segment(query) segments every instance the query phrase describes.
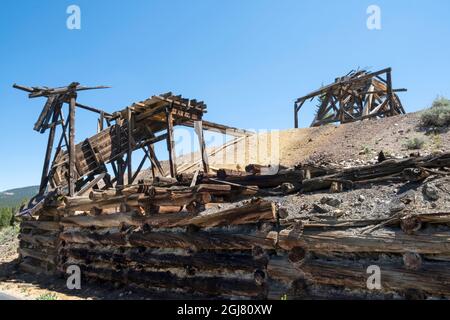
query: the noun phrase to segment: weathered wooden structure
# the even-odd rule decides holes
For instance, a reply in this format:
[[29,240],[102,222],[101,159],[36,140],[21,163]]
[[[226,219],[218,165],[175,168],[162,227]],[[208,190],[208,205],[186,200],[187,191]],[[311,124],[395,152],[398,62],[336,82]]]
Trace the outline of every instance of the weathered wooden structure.
[[353,71],[343,77],[337,78],[334,83],[323,87],[296,100],[294,107],[295,128],[299,127],[298,113],[305,103],[309,100],[317,100],[318,102],[316,115],[311,125],[313,127],[336,122],[343,123],[379,117],[387,117],[405,113],[403,106],[396,92],[406,91],[406,89],[393,89],[392,84],[392,71],[390,67],[373,73],[363,70],[357,71]]
[[[207,108],[204,103],[174,95],[170,93],[154,96],[146,100],[135,103],[120,111],[111,114],[96,108],[83,105],[76,101],[78,91],[104,88],[106,87],[82,87],[77,82],[66,87],[56,88],[27,87],[16,85],[14,87],[30,93],[29,98],[46,97],[47,101],[34,129],[41,133],[50,129],[40,188],[39,196],[57,189],[71,196],[84,194],[93,187],[98,187],[100,182],[104,189],[117,185],[134,184],[147,159],[150,161],[153,176],[167,176],[154,150],[154,144],[161,141],[166,141],[169,155],[169,164],[170,176],[176,177],[177,173],[174,139],[174,127],[178,125],[193,127],[199,139],[202,158],[202,170],[207,173],[209,170],[203,131],[205,129],[239,137],[251,134],[247,131],[201,120]],[[77,144],[75,140],[75,113],[77,107],[99,114],[97,134]],[[144,156],[135,171],[132,166],[132,157],[135,150],[144,150]],[[63,104],[69,104],[69,112],[66,120],[63,115]],[[55,140],[58,125],[62,128],[59,139]],[[113,172],[108,172],[107,163],[111,166]]]
[[[205,103],[182,98],[169,93],[153,97],[144,101],[136,103],[126,109],[110,114],[98,109],[84,106],[76,102],[77,91],[94,88],[84,88],[75,83],[63,88],[48,89],[44,88],[29,88],[15,85],[16,88],[30,92],[30,98],[39,97],[47,97],[47,102],[34,128],[43,134],[47,128],[51,128],[40,188],[40,194],[62,187],[67,187],[69,195],[81,194],[103,180],[105,186],[132,184],[142,168],[146,159],[149,158],[153,167],[158,169],[161,175],[165,175],[154,151],[153,144],[166,139],[169,153],[170,171],[171,176],[176,177],[175,153],[173,131],[175,125],[186,124],[195,126],[200,140],[200,146],[204,151],[203,132],[201,121],[206,108]],[[99,114],[98,127],[99,133],[78,144],[75,143],[75,111],[76,107],[84,108]],[[132,153],[139,148],[145,151],[144,157],[138,169],[133,172],[132,163]],[[52,162],[51,158],[56,128],[59,124],[62,128],[61,136]],[[69,114],[66,121],[62,115],[62,107],[65,102],[69,104]],[[114,174],[113,178],[107,170],[106,164],[111,164]],[[208,169],[207,159],[203,158],[203,168],[207,173]],[[66,150],[61,147],[65,140]],[[68,126],[69,138],[65,135]]]
[[[367,285],[367,267],[377,265],[382,269],[382,287],[377,292],[381,297],[426,298],[450,298],[450,247],[450,212],[420,212],[403,206],[389,218],[365,220],[342,220],[316,217],[306,218],[288,214],[276,199],[299,192],[305,193],[328,190],[338,192],[364,185],[389,182],[422,184],[425,179],[449,175],[450,153],[445,153],[390,160],[380,157],[378,164],[344,169],[336,167],[318,167],[310,163],[281,171],[274,175],[264,175],[261,165],[248,165],[245,172],[221,169],[214,173],[210,170],[202,141],[202,129],[207,128],[240,136],[250,134],[245,131],[202,121],[205,104],[165,94],[135,104],[121,111],[109,114],[92,107],[82,106],[100,114],[99,133],[77,145],[73,143],[65,151],[60,142],[52,162],[48,162],[41,187],[46,193],[42,199],[23,213],[20,237],[20,269],[36,274],[65,275],[69,265],[80,266],[83,278],[146,290],[154,298],[262,299],[299,298],[352,298],[370,297],[373,292]],[[172,130],[175,125],[194,126],[200,138],[202,158],[195,173],[178,172],[175,162]],[[56,100],[77,107],[77,102],[72,100],[75,90],[87,89],[74,84],[66,88],[49,89],[20,87],[34,96],[49,96],[50,105],[36,128],[67,126],[73,119],[64,120],[57,104],[56,114],[46,115],[52,109],[51,92],[67,92]],[[129,160],[134,150],[143,148],[154,169],[153,179],[137,181]],[[170,164],[171,178],[165,174],[151,147],[155,142],[166,140],[171,159]],[[114,176],[109,176],[105,164],[112,164]]]

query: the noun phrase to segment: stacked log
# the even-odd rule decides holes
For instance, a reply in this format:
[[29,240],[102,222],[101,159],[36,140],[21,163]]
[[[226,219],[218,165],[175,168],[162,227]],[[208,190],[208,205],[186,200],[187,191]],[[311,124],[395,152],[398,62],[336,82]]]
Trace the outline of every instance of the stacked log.
[[[385,297],[391,295],[408,298],[413,291],[418,299],[450,297],[450,277],[448,257],[450,253],[450,232],[433,225],[409,234],[404,232],[397,226],[380,228],[369,233],[364,232],[365,228],[348,228],[340,230],[317,229],[317,226],[309,228],[305,225],[301,229],[293,227],[279,231],[270,231],[266,237],[276,242],[278,250],[284,253],[270,259],[268,265],[268,273],[272,280],[284,284],[284,290],[293,293],[295,289],[296,281],[301,281],[305,286],[301,289],[306,292],[315,286],[324,286],[330,292],[337,287],[343,290],[353,290],[350,297],[356,298],[373,293],[382,293]],[[367,285],[374,266],[380,271],[380,287],[374,289]],[[438,224],[444,220],[438,219],[437,215],[426,215],[423,220]]]
[[63,231],[60,235],[61,243],[59,268],[62,273],[70,265],[78,265],[86,277],[153,291],[164,296],[182,293],[205,298],[234,298],[261,299],[267,297],[267,256],[260,252],[269,252],[275,249],[273,241],[265,238],[266,228],[274,231],[278,220],[277,211],[273,202],[256,199],[239,206],[216,212],[199,215],[186,212],[171,214],[162,214],[142,215],[136,212],[101,214],[96,216],[82,215],[68,216],[61,219]]
[[[247,198],[272,192],[277,195],[288,194],[277,187],[283,184],[290,184],[294,190],[312,191],[330,188],[337,192],[356,184],[377,183],[394,179],[407,182],[419,183],[430,176],[448,174],[446,167],[450,167],[450,153],[397,160],[387,160],[375,165],[339,170],[335,168],[316,170],[304,167],[271,176],[261,175],[257,167],[250,168],[252,173],[220,172],[220,176],[200,175],[196,178],[184,174],[176,181],[172,179],[123,187],[92,191],[88,196],[66,197],[55,206],[46,205],[37,216],[22,222],[20,251],[22,269],[35,273],[64,273],[69,265],[79,265],[85,277],[148,290],[158,297],[172,297],[279,299],[287,296],[291,298],[337,297],[336,289],[351,298],[366,297],[376,293],[384,297],[435,298],[450,297],[450,234],[448,230],[450,212],[436,212],[424,214],[405,212],[385,219],[333,221],[327,220],[305,221],[279,213],[273,199]],[[374,289],[368,286],[369,268],[375,266],[381,271],[381,288]]]
[[20,231],[19,240],[20,238],[19,249],[20,263],[19,267],[21,270],[35,274],[54,274],[57,269],[60,227],[57,217],[53,217],[42,212],[40,218],[30,217],[22,221],[20,225]]
[[256,186],[251,193],[245,188],[234,187],[230,185],[222,184],[201,184],[194,187],[175,186],[169,187],[157,187],[150,185],[138,185],[120,189],[111,189],[100,191],[92,191],[88,196],[66,197],[64,206],[60,208],[61,212],[68,211],[90,211],[97,215],[104,210],[121,210],[123,206],[145,212],[156,213],[162,213],[179,212],[185,205],[189,212],[196,212],[201,211],[201,207],[209,203],[218,201],[222,202],[225,196],[227,199],[236,198],[242,195],[251,195],[256,194],[258,190]]

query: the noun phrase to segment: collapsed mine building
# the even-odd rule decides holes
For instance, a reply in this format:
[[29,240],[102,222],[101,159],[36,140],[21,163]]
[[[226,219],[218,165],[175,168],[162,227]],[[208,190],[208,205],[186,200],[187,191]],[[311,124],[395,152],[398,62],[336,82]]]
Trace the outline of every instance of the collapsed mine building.
[[[154,96],[112,114],[77,102],[77,92],[105,87],[84,87],[75,83],[61,88],[14,86],[29,93],[29,97],[48,99],[33,129],[49,135],[39,194],[20,212],[21,223],[19,268],[27,273],[64,276],[69,265],[78,265],[85,279],[141,289],[156,298],[223,298],[264,299],[392,297],[450,297],[450,232],[447,226],[450,221],[450,214],[445,212],[418,212],[408,208],[411,199],[404,198],[388,219],[323,219],[319,207],[317,217],[304,219],[280,206],[279,200],[296,193],[311,194],[318,192],[340,193],[357,188],[389,182],[421,185],[425,180],[449,174],[450,153],[427,156],[416,155],[403,159],[382,159],[376,164],[343,168],[313,163],[305,163],[270,174],[263,169],[270,164],[248,164],[244,171],[209,167],[208,158],[212,155],[205,146],[204,129],[236,136],[222,147],[227,148],[254,133],[203,120],[207,104],[168,93]],[[353,73],[334,84],[298,100],[295,107],[296,114],[305,100],[321,95],[321,104],[313,126],[335,121],[345,122],[404,113],[400,100],[393,92],[389,68],[387,81],[381,81],[378,73]],[[199,142],[201,158],[198,162],[179,164],[175,152],[173,131],[175,126],[194,127]],[[75,142],[76,113],[83,108],[98,115],[98,133],[80,142]],[[375,291],[368,284],[368,266],[378,265],[382,271],[382,287]],[[169,159],[163,163],[158,158],[153,145],[166,142]],[[141,149],[144,155],[137,168],[133,168],[132,158]],[[140,174],[148,162],[152,177],[141,179]],[[67,118],[63,114],[63,108],[68,108]]]

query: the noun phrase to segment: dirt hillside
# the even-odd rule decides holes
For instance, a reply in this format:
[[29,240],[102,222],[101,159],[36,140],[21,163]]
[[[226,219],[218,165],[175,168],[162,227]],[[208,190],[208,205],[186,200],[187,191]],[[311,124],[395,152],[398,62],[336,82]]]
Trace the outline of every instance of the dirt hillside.
[[[436,134],[431,134],[419,128],[420,112],[381,119],[368,120],[340,125],[330,125],[312,128],[295,129],[258,134],[241,140],[237,143],[209,157],[210,165],[214,168],[223,168],[243,170],[247,164],[277,165],[290,168],[309,159],[325,161],[339,165],[346,166],[346,161],[353,160],[352,164],[375,162],[380,151],[392,157],[401,158],[418,151],[423,155],[450,149],[450,132],[443,132]],[[199,159],[199,153],[195,153],[177,157],[177,166],[182,168]],[[415,151],[407,148],[406,143],[415,138],[424,143],[420,150]],[[208,148],[210,153],[221,148]],[[195,167],[187,171],[193,171]]]

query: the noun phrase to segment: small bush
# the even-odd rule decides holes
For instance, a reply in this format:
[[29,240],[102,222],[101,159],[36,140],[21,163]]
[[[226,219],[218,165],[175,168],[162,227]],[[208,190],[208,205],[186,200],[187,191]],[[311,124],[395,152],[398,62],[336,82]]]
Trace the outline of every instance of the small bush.
[[9,208],[1,208],[0,211],[0,228],[9,226],[12,224],[13,218],[13,213],[11,209]]
[[405,147],[409,150],[416,150],[420,149],[424,146],[425,142],[422,139],[418,138],[411,138],[413,139],[408,139],[406,143],[405,142]]
[[20,230],[20,228],[18,224],[15,224],[17,225],[5,227],[0,230],[0,245],[5,245],[14,241],[18,237]]
[[432,139],[434,146],[435,149],[441,149],[442,147],[442,140],[440,135],[438,134],[434,134],[432,137]]
[[426,127],[436,127],[440,128],[450,126],[450,100],[443,97],[438,97],[433,103],[431,108],[423,112],[421,116],[421,126]]
[[368,146],[364,145],[361,148],[360,153],[359,151],[359,155],[367,155],[371,153],[371,149]]
[[57,300],[57,295],[54,293],[46,293],[41,295],[37,298],[35,299],[38,300]]

